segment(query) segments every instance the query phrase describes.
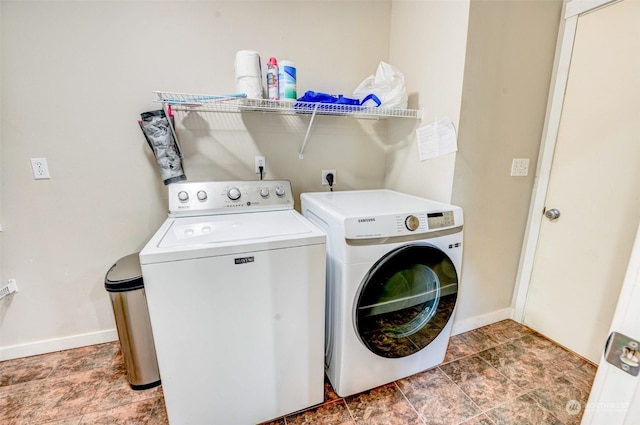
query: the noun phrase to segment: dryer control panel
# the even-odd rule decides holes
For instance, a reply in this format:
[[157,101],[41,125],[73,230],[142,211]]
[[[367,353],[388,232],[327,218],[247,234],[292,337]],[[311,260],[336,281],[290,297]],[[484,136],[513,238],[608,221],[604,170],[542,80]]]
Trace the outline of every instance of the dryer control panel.
[[293,209],[294,205],[294,200],[290,182],[286,180],[262,180],[258,181],[229,181],[207,182],[186,182],[174,183],[168,186],[169,212],[169,217],[185,216],[183,217],[253,212]]
[[[452,210],[433,212],[422,211],[405,214],[381,215],[357,217],[350,217],[345,219],[345,237],[348,239],[361,239],[399,236],[426,233],[440,229],[451,228],[461,225],[461,220],[456,222],[456,211]],[[462,213],[460,209],[459,214]]]
[[455,224],[454,214],[453,211],[446,211],[442,212],[427,213],[427,217],[428,225],[429,229],[435,229],[454,226]]

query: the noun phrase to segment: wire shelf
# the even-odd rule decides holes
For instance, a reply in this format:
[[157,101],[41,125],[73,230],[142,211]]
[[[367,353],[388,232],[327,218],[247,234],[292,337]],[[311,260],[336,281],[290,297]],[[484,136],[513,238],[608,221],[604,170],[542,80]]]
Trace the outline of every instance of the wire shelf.
[[[405,118],[410,118],[422,121],[423,109],[383,108],[352,105],[309,102],[303,102],[295,100],[279,100],[249,99],[243,94],[219,95],[209,95],[156,91],[156,102],[162,103],[164,111],[169,115],[169,109],[177,111],[192,111],[238,113],[247,112],[255,112],[272,113],[282,115],[293,115],[306,114],[311,116],[299,153],[299,158],[303,159],[305,150],[314,120],[317,115],[335,116],[345,116],[360,119]],[[175,130],[171,125],[172,134],[177,142],[177,137]]]
[[309,102],[304,102],[293,100],[280,100],[250,99],[240,95],[207,95],[156,91],[156,102],[160,102],[171,106],[173,110],[225,112],[237,113],[250,111],[283,114],[306,114],[338,116],[349,116],[360,119],[375,119],[395,117],[422,120],[422,109],[382,108],[352,105]]

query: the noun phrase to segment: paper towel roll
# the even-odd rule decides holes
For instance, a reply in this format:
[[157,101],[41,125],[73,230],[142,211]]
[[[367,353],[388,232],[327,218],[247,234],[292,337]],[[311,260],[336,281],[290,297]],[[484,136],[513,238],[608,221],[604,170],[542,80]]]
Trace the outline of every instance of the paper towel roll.
[[247,98],[258,99],[262,99],[263,97],[262,87],[261,80],[257,77],[241,77],[236,80],[236,93],[243,93],[247,95]]
[[251,50],[244,50],[236,52],[235,63],[236,92],[245,93],[248,98],[263,98],[262,77],[260,58],[258,52]]
[[236,53],[235,62],[235,74],[236,78],[240,77],[253,76],[260,76],[261,74],[260,57],[257,51],[249,50],[243,50]]

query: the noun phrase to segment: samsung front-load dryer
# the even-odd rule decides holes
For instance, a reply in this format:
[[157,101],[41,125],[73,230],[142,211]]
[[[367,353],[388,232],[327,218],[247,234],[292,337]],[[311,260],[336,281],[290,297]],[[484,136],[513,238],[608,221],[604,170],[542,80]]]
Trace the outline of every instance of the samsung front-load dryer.
[[462,255],[463,229],[463,213],[460,207],[436,202],[389,190],[367,190],[301,194],[302,214],[327,233],[327,282],[325,344],[325,367],[327,375],[338,395],[346,396],[376,387],[436,366],[443,361],[449,341],[458,292]]

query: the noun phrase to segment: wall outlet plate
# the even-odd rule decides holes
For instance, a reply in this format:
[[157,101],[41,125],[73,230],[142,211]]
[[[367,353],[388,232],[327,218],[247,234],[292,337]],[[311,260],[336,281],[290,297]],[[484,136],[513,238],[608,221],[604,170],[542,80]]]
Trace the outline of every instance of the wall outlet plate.
[[16,280],[14,279],[9,279],[7,283],[4,286],[0,287],[0,299],[5,297],[5,296],[13,293],[18,292]]
[[511,176],[527,176],[529,167],[529,158],[513,158],[511,172]]
[[264,174],[266,174],[266,161],[264,156],[256,156],[255,159],[255,172],[256,174],[260,174],[260,167],[261,165],[263,169],[262,172]]
[[34,179],[49,179],[50,177],[48,166],[46,158],[30,158]]
[[324,185],[329,185],[329,180],[328,182],[327,177],[328,173],[333,175],[333,180],[332,185],[335,185],[337,181],[336,172],[336,170],[322,170],[322,179],[321,184]]

